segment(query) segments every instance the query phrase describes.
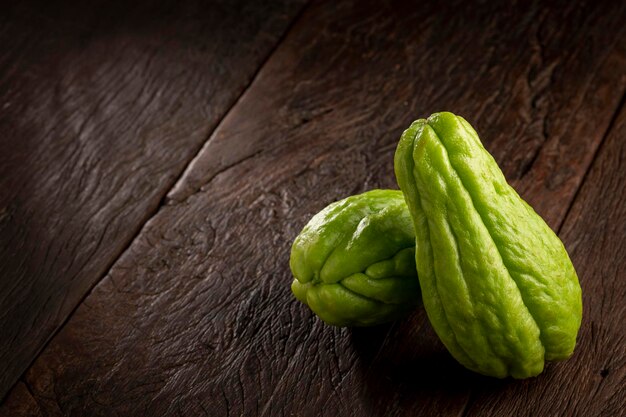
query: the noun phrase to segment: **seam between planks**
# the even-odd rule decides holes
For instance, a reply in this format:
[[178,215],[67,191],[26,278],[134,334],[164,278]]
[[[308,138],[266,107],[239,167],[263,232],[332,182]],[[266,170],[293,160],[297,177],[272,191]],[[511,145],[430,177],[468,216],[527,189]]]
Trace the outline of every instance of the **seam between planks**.
[[578,198],[580,191],[587,180],[589,173],[592,169],[601,149],[604,145],[608,136],[610,135],[621,112],[626,102],[626,91],[622,91],[622,96],[612,115],[608,125],[598,145],[595,150],[591,159],[583,175],[575,192],[570,201],[566,211],[563,216],[557,229],[557,235],[560,235],[563,227],[569,215],[571,210]]
[[15,381],[0,400],[0,405],[4,404],[6,400],[19,382],[23,382],[33,399],[37,400],[26,379],[26,374],[60,331],[64,328],[79,308],[103,279],[110,274],[111,270],[119,260],[129,249],[137,239],[148,224],[168,202],[167,196],[184,177],[189,168],[212,138],[214,132],[218,130],[224,120],[237,106],[242,98],[255,82],[262,70],[299,21],[312,0],[308,0],[301,6],[278,39],[250,77],[250,81],[245,85],[232,103],[218,119],[216,124],[196,148],[192,157],[188,159],[184,166],[166,188],[155,207],[148,209],[142,219],[138,222],[132,235],[119,252],[107,265],[103,274],[93,283],[79,300],[59,326],[50,334],[19,377]]
[[[14,385],[14,386],[20,383],[21,382],[23,383],[29,395],[37,406],[40,411],[41,409],[40,402],[34,394],[31,387],[26,380],[25,376],[23,374]],[[14,388],[13,386],[9,392]],[[8,398],[8,393],[7,396]]]
[[[157,208],[146,222],[142,223],[141,229],[153,217],[157,214],[160,208],[175,200],[168,197],[172,191],[176,189],[179,183],[182,181],[202,152],[211,141],[215,132],[219,129],[225,119],[238,105],[246,93],[254,83],[263,69],[279,47],[284,41],[300,19],[312,0],[307,0],[305,4],[300,8],[267,55],[252,75],[248,83],[229,107],[219,119],[214,129],[211,130],[195,151],[193,157],[188,160],[184,167],[176,177],[170,184],[166,192],[162,195],[161,200]],[[237,165],[238,164],[259,154],[261,152],[256,152],[242,160],[232,164],[222,169],[217,173],[222,172]],[[141,230],[131,239],[131,243],[140,234]],[[125,252],[127,248],[125,248],[116,259],[115,261]],[[187,200],[186,197],[183,201]],[[116,263],[113,262],[112,266]]]

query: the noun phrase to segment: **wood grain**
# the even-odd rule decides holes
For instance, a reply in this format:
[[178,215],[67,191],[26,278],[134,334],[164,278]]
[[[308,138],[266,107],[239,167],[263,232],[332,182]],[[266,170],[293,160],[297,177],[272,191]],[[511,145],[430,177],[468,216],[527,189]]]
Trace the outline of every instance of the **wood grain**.
[[0,18],[0,335],[0,399],[8,391],[46,342],[95,283],[102,277],[156,208],[218,122],[243,91],[302,5],[300,0],[275,1],[270,5],[231,0],[180,4],[171,0],[152,7],[151,2],[119,2],[115,1],[34,3],[20,2],[3,6]]
[[[602,7],[595,2],[568,3],[561,7],[475,5],[465,2],[436,5],[353,1],[316,3],[307,9],[253,83],[204,146],[161,208],[27,372],[25,383],[44,415],[276,415],[433,416],[488,415],[495,410],[507,410],[508,415],[602,415],[604,405],[581,408],[576,396],[591,398],[590,384],[562,386],[582,371],[594,376],[595,362],[585,361],[598,337],[585,326],[575,358],[549,367],[542,377],[522,382],[484,378],[465,370],[449,356],[431,329],[422,310],[394,324],[368,329],[336,329],[324,325],[290,295],[289,245],[311,215],[335,199],[374,187],[395,187],[392,158],[400,132],[414,119],[445,108],[465,116],[473,123],[511,181],[556,230],[562,223],[609,126],[625,90],[624,6],[617,3]],[[608,260],[599,248],[594,263],[580,267],[588,253],[576,244],[578,233],[600,206],[585,205],[611,172],[599,170],[596,163],[573,207],[568,220],[563,229],[587,294],[595,273]],[[606,366],[614,381],[598,394],[609,399],[607,411],[621,405],[617,367]],[[623,134],[618,131],[607,139],[599,158],[615,157]],[[607,196],[609,206],[620,204],[619,196]],[[587,297],[585,317],[594,315]],[[606,230],[587,231],[600,238]],[[613,283],[623,291],[623,282],[613,279]],[[616,307],[609,302],[604,315]],[[610,333],[605,340],[620,340]]]

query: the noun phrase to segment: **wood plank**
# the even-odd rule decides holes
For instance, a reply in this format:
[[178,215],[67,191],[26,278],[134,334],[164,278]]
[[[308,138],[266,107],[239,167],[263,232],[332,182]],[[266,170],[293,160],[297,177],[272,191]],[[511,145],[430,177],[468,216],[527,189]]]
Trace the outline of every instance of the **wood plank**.
[[626,348],[624,326],[626,319],[626,283],[624,276],[626,265],[626,169],[626,107],[622,107],[620,114],[582,187],[564,224],[561,235],[577,269],[583,291],[583,322],[576,351],[567,363],[552,365],[544,377],[515,384],[499,384],[486,388],[479,385],[474,389],[472,405],[468,410],[467,416],[507,415],[594,416],[622,416],[626,409]]
[[[518,389],[516,384],[536,384],[558,396],[560,384],[547,385],[555,371],[575,367],[576,359],[550,367],[544,376],[527,382],[499,381],[476,376],[455,363],[436,338],[421,310],[406,320],[372,329],[336,329],[324,325],[292,298],[289,288],[288,251],[292,240],[310,216],[331,201],[364,189],[395,186],[392,159],[399,134],[414,118],[447,108],[469,118],[514,183],[555,229],[561,223],[624,92],[626,64],[621,43],[626,12],[620,4],[601,7],[593,1],[546,9],[490,5],[424,3],[418,8],[399,2],[353,2],[319,2],[308,8],[249,89],[217,129],[169,197],[168,203],[147,223],[142,232],[28,371],[25,379],[40,407],[52,416],[87,410],[93,415],[164,415],[170,413],[224,415],[460,415],[473,409],[471,388],[482,384],[496,404],[502,391]],[[527,405],[529,395],[523,391],[519,402]]]
[[242,1],[221,0],[210,2],[142,2],[105,1],[91,2],[14,2],[1,8],[0,27],[0,335],[0,399],[35,358],[44,345],[92,287],[102,277],[157,207],[221,118],[242,93],[303,4],[300,0],[283,0],[264,5]]

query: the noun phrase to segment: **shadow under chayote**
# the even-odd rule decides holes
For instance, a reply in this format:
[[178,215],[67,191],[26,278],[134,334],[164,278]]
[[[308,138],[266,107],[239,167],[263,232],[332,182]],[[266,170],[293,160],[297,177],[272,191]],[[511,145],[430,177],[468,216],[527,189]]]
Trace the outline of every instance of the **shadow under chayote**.
[[515,382],[511,379],[500,380],[479,375],[464,368],[449,354],[434,332],[423,309],[419,309],[408,317],[394,323],[368,328],[351,328],[351,340],[359,361],[358,367],[361,397],[375,415],[385,415],[398,407],[411,409],[415,407],[462,409],[468,401],[469,392],[476,387],[480,387],[481,391],[498,391]]

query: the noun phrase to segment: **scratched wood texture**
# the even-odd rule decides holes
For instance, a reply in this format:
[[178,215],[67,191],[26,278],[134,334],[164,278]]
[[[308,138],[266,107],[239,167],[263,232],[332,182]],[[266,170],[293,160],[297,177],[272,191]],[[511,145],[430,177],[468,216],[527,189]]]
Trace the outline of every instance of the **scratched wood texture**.
[[103,276],[157,207],[221,118],[241,94],[302,5],[300,0],[282,0],[263,5],[248,1],[178,2],[129,2],[104,0],[93,2],[3,2],[0,12],[0,393],[1,399],[34,359],[43,346],[89,290]]
[[[626,112],[623,99],[626,86],[626,6],[621,2],[564,2],[560,5],[448,3],[445,7],[434,3],[356,2],[313,2],[306,7],[249,87],[199,151],[157,211],[12,390],[0,410],[2,415],[348,415],[357,416],[618,415],[626,407],[624,330],[625,259],[624,207]],[[524,381],[496,380],[476,375],[457,365],[437,339],[422,310],[396,323],[368,329],[339,329],[326,326],[294,299],[289,290],[288,250],[291,242],[311,215],[333,200],[367,189],[395,187],[392,159],[399,134],[413,119],[445,108],[465,116],[475,127],[513,185],[561,235],[578,270],[584,294],[585,315],[575,355],[568,361],[549,365],[542,376]]]

